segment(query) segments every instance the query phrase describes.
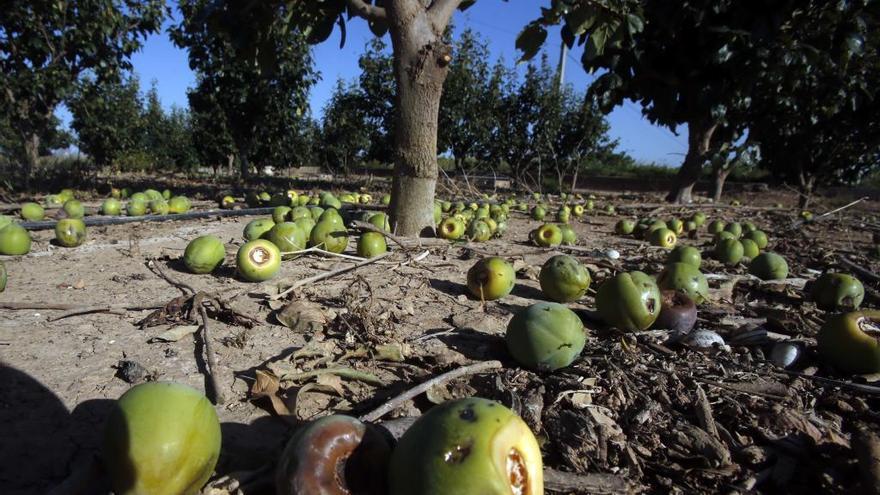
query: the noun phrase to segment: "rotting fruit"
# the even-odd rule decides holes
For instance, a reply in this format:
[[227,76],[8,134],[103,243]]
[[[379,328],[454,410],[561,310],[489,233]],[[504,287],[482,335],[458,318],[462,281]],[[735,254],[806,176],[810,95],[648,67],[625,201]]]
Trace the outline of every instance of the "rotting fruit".
[[507,348],[516,362],[527,368],[539,371],[552,371],[569,366],[582,352],[586,339],[584,327],[579,317],[571,310],[561,304],[550,302],[539,302],[519,311],[510,321],[507,327],[506,338]]
[[675,262],[667,265],[658,277],[657,283],[660,289],[667,290],[671,290],[684,292],[696,304],[701,304],[708,299],[708,284],[706,279],[699,269],[688,263]]
[[14,223],[12,223],[0,229],[0,254],[5,255],[25,255],[30,251],[31,245],[31,238],[29,232],[21,226]]
[[470,292],[476,299],[485,300],[496,300],[508,295],[513,289],[515,282],[515,273],[512,266],[501,257],[488,257],[480,260],[467,271],[467,285]]
[[573,257],[566,255],[556,255],[546,261],[540,271],[539,280],[542,291],[550,300],[561,303],[575,301],[584,296],[591,282],[591,278],[587,269]]
[[357,244],[357,255],[366,258],[371,258],[387,252],[387,243],[383,234],[375,232],[365,232],[359,237]]
[[827,311],[852,311],[858,309],[864,298],[865,291],[862,283],[856,278],[848,274],[834,273],[824,273],[814,282],[811,292],[811,298],[816,304],[818,308]]
[[280,458],[275,475],[276,491],[277,495],[342,495],[347,494],[370,495],[384,495],[387,491],[388,466],[391,454],[391,448],[385,436],[375,427],[348,416],[330,415],[310,422],[300,427],[288,442]]
[[749,265],[749,273],[763,280],[784,280],[788,275],[788,265],[785,259],[781,256],[775,253],[769,252],[765,252],[754,258]]
[[877,325],[880,320],[880,311],[874,310],[866,310],[832,315],[823,324],[817,336],[818,352],[825,361],[844,372],[854,374],[880,373],[880,329]]
[[197,274],[204,274],[212,272],[218,266],[222,263],[225,257],[225,248],[222,241],[217,237],[210,235],[206,235],[197,238],[188,243],[183,256],[184,265],[188,268],[190,272]]
[[280,269],[281,255],[279,249],[272,243],[263,239],[259,239],[243,244],[238,250],[236,259],[238,271],[245,280],[253,282],[258,282],[268,280],[275,276]]
[[450,240],[455,240],[459,239],[464,235],[465,227],[464,223],[456,218],[450,217],[445,219],[440,223],[439,232],[440,237]]
[[598,288],[596,298],[596,306],[600,315],[606,323],[622,330],[631,331],[645,330],[651,326],[658,316],[661,308],[660,291],[654,279],[643,272],[634,271],[632,272],[622,272],[607,280]]
[[79,247],[86,239],[86,227],[83,220],[74,218],[66,218],[58,221],[55,226],[55,238],[58,244],[64,247]]
[[169,382],[150,382],[134,386],[119,398],[108,419],[104,436],[102,456],[110,478],[113,491],[121,495],[193,495],[199,492],[212,474],[220,453],[221,439],[220,423],[212,405],[203,394],[187,386]]
[[543,247],[547,247],[560,245],[563,237],[562,232],[559,227],[553,224],[545,224],[540,226],[535,233],[534,240],[536,244]]
[[658,228],[650,231],[649,236],[650,243],[653,245],[669,249],[675,246],[677,239],[676,234],[671,230],[667,228]]
[[694,326],[697,319],[697,313],[696,304],[683,292],[672,290],[662,290],[661,295],[662,307],[659,315],[652,327],[659,329],[667,329],[679,334],[687,334]]
[[467,398],[450,401],[436,406],[418,419],[400,439],[392,454],[389,471],[389,495],[441,495],[464,494],[497,495],[543,495],[543,470],[540,450],[537,441],[527,425],[514,412],[497,402],[480,398]]
[[692,246],[678,246],[671,251],[667,259],[667,263],[676,263],[676,262],[689,264],[699,269],[702,262],[702,257],[700,251],[696,248]]

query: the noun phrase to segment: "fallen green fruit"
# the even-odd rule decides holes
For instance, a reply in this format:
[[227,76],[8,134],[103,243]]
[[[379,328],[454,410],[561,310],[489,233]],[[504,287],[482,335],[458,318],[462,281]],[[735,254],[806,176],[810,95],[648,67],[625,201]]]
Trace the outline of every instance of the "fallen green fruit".
[[305,249],[308,239],[305,233],[296,223],[290,222],[281,222],[274,225],[270,230],[263,234],[262,238],[266,239],[275,244],[281,252],[293,252]]
[[627,235],[632,234],[635,228],[635,222],[629,219],[622,219],[617,222],[615,226],[615,232],[620,235]]
[[718,220],[714,220],[710,222],[707,228],[708,233],[714,235],[719,233],[723,231],[725,227],[725,222]]
[[522,366],[537,371],[552,371],[569,366],[582,352],[587,337],[580,318],[572,311],[563,305],[551,302],[539,302],[517,312],[507,326],[506,339],[507,347],[512,357]]
[[27,221],[38,221],[42,220],[45,216],[45,211],[43,207],[36,203],[31,202],[27,203],[24,203],[21,208],[20,214],[23,219]]
[[217,415],[212,405],[203,394],[187,386],[168,382],[151,382],[134,386],[119,398],[108,419],[104,436],[102,456],[114,493],[121,495],[193,495],[198,493],[212,474],[220,453],[221,431]]
[[694,222],[695,223],[697,227],[701,227],[705,222],[706,220],[706,216],[703,212],[697,211],[691,216],[690,220]]
[[122,204],[120,200],[115,198],[108,198],[103,201],[100,210],[103,215],[112,216],[116,216],[121,214],[122,208]]
[[191,204],[189,199],[183,196],[176,196],[168,200],[168,213],[173,214],[180,214],[185,213],[190,210]]
[[387,232],[391,232],[391,229],[389,217],[384,213],[377,213],[370,216],[368,222],[376,227],[384,230]]
[[811,292],[811,298],[816,304],[818,308],[827,311],[853,311],[859,308],[864,298],[865,291],[862,283],[857,279],[847,274],[835,273],[824,273],[814,282]]
[[671,230],[667,228],[657,228],[649,232],[649,240],[652,245],[670,249],[675,246],[677,239],[676,234]]
[[467,271],[467,286],[472,295],[477,299],[486,301],[499,299],[509,294],[513,289],[515,282],[515,273],[511,264],[499,257],[490,257],[479,260]]
[[29,232],[18,224],[12,223],[0,229],[0,255],[25,255],[30,251],[31,245],[31,238]]
[[577,244],[577,234],[571,226],[567,224],[560,224],[559,228],[562,234],[562,238],[561,245],[565,245],[569,246]]
[[85,211],[82,203],[74,199],[70,199],[65,202],[63,206],[63,210],[68,218],[77,218],[81,219],[85,216]]
[[147,208],[147,203],[143,200],[131,199],[126,206],[126,211],[128,216],[142,216],[146,214]]
[[742,245],[737,239],[727,238],[719,241],[716,245],[714,251],[714,257],[719,261],[729,266],[733,266],[740,262],[743,257],[744,250]]
[[600,315],[607,324],[626,331],[635,331],[644,330],[650,327],[658,317],[661,307],[660,291],[653,278],[643,272],[635,271],[633,272],[622,272],[607,280],[598,288],[596,298],[596,306]]
[[685,263],[693,266],[698,269],[700,268],[702,261],[702,257],[700,252],[697,248],[690,246],[678,246],[671,251],[667,259],[667,263]]
[[537,229],[534,238],[536,244],[543,247],[548,247],[560,245],[563,239],[562,232],[558,226],[551,224],[544,224]]
[[451,401],[438,405],[417,419],[400,439],[392,454],[389,469],[389,495],[540,495],[544,493],[542,458],[537,441],[527,425],[512,411],[497,402],[480,398],[465,398]]
[[0,260],[0,292],[4,291],[6,287],[8,278],[7,271],[4,263]]
[[283,205],[274,207],[272,214],[272,219],[277,225],[286,221],[291,220],[290,214],[292,210],[289,206]]
[[345,227],[331,221],[319,221],[313,228],[310,234],[309,247],[322,247],[322,249],[335,253],[342,253],[348,245],[348,237]]
[[731,222],[725,226],[724,230],[733,234],[736,239],[740,238],[743,230],[741,225],[736,222]]
[[256,219],[249,222],[245,227],[243,231],[243,237],[248,241],[259,239],[270,230],[274,227],[275,223],[272,219]]
[[166,215],[170,213],[170,206],[168,202],[163,199],[154,199],[149,202],[149,209],[153,215]]
[[708,298],[708,284],[706,279],[699,269],[688,263],[675,262],[667,265],[658,277],[657,284],[661,290],[671,290],[683,292],[698,305],[704,303]]
[[546,216],[546,211],[543,207],[539,206],[535,206],[531,211],[531,219],[538,221],[543,221]]
[[767,235],[763,231],[759,230],[755,230],[747,233],[742,238],[751,240],[755,242],[758,248],[762,250],[766,248],[769,242]]
[[550,300],[562,303],[575,301],[583,297],[591,282],[590,274],[584,266],[573,257],[566,255],[556,255],[547,260],[542,267],[539,276],[540,285],[543,292]]
[[760,250],[757,244],[753,240],[744,238],[739,240],[743,247],[743,257],[748,259],[752,259],[756,257],[760,254]]
[[387,243],[383,234],[375,232],[365,232],[359,237],[357,245],[357,255],[366,258],[371,258],[387,252]]
[[268,280],[274,277],[280,269],[281,255],[277,247],[272,243],[263,239],[257,239],[246,243],[239,248],[236,259],[238,272],[246,281],[257,282]]
[[192,273],[199,274],[204,274],[212,272],[218,266],[222,263],[225,257],[225,248],[222,241],[218,238],[210,235],[206,235],[197,238],[191,241],[187,246],[184,252],[183,259],[185,265]]
[[76,247],[81,245],[86,239],[86,226],[82,219],[66,218],[58,221],[55,226],[55,237],[58,244],[65,247]]
[[781,256],[775,253],[765,252],[754,258],[749,265],[749,273],[763,280],[784,280],[788,274],[788,266],[786,260]]
[[465,226],[463,222],[453,217],[445,218],[440,224],[439,229],[439,237],[450,240],[456,240],[461,238],[464,234],[465,230]]
[[828,363],[844,372],[852,374],[880,373],[880,330],[877,325],[880,320],[880,311],[872,310],[861,311],[831,315],[822,326],[817,336],[817,343],[819,355]]
[[388,464],[391,454],[391,447],[383,434],[375,427],[348,416],[330,415],[300,426],[288,442],[282,454],[275,472],[276,495],[342,495],[346,494],[381,495],[387,493]]
[[489,240],[492,235],[492,230],[488,223],[480,219],[475,219],[469,224],[465,234],[468,239],[478,242],[483,242]]

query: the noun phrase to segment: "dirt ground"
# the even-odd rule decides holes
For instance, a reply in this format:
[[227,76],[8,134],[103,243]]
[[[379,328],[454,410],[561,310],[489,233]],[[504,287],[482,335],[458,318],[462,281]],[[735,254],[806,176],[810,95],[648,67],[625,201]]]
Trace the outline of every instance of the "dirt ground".
[[[234,255],[249,217],[124,225],[89,229],[89,242],[71,250],[50,245],[52,231],[35,231],[33,252],[25,257],[4,257],[10,282],[0,303],[33,303],[163,305],[183,294],[148,265],[152,261],[171,279],[227,298],[239,321],[211,313],[208,331],[218,367],[213,370],[226,403],[218,407],[225,442],[218,473],[260,468],[277,456],[295,423],[334,411],[360,415],[428,378],[475,361],[499,359],[504,369],[455,380],[418,397],[390,416],[413,416],[444,400],[473,394],[499,400],[519,412],[540,438],[547,467],[575,473],[601,473],[632,491],[693,493],[742,492],[849,492],[862,484],[858,455],[872,446],[865,431],[877,428],[877,389],[856,390],[812,377],[868,383],[873,377],[845,377],[824,365],[815,357],[815,336],[824,315],[803,299],[802,284],[827,269],[843,271],[836,256],[841,254],[876,274],[880,265],[867,256],[879,204],[866,202],[828,218],[789,230],[798,217],[795,209],[751,209],[794,198],[781,195],[739,195],[745,208],[705,209],[710,219],[752,221],[771,235],[770,249],[787,257],[791,270],[786,284],[761,283],[745,276],[745,266],[729,269],[710,259],[703,262],[714,300],[700,307],[699,329],[715,330],[729,345],[701,351],[669,342],[665,330],[624,335],[601,324],[593,312],[593,292],[573,307],[589,329],[588,345],[575,365],[551,374],[537,374],[518,368],[507,355],[502,337],[511,314],[543,298],[536,277],[542,263],[557,252],[527,245],[527,232],[540,223],[514,212],[507,234],[473,249],[456,245],[396,252],[384,260],[293,291],[306,330],[281,326],[264,298],[292,282],[354,263],[345,259],[305,256],[284,262],[280,274],[269,284],[247,284],[234,277]],[[111,403],[131,386],[118,368],[121,361],[137,362],[149,379],[174,380],[203,390],[206,386],[201,339],[187,334],[174,343],[155,340],[174,325],[138,326],[152,310],[73,315],[54,321],[64,310],[0,310],[0,483],[5,494],[44,493],[89,460],[99,449],[102,427]],[[573,223],[581,252],[567,252],[585,263],[593,275],[593,289],[616,269],[660,273],[667,252],[612,233],[618,218],[689,216],[690,208],[631,208],[660,200],[659,196],[599,197],[596,205],[616,204],[617,215],[592,213]],[[465,272],[480,256],[504,255],[519,271],[513,294],[485,306],[466,295]],[[183,271],[179,260],[188,241],[205,233],[217,235],[227,243],[227,263],[214,275],[193,275]],[[789,374],[767,361],[774,339],[791,339],[805,347]],[[283,378],[274,402],[249,396],[259,369]],[[865,307],[877,307],[878,281],[860,277],[868,289]],[[709,248],[711,239],[704,231],[697,240],[681,239],[680,243]],[[819,214],[847,201],[836,197],[814,207]],[[616,261],[605,256],[610,248],[621,253]],[[278,417],[279,406],[294,417]]]

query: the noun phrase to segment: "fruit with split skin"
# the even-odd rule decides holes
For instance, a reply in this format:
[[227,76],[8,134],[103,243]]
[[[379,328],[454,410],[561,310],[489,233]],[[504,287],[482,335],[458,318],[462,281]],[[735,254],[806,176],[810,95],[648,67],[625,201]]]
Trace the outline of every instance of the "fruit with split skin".
[[698,305],[706,301],[709,293],[707,280],[699,269],[688,263],[675,262],[667,265],[658,277],[657,283],[661,290],[670,290],[683,292]]
[[865,310],[831,315],[823,324],[817,336],[817,344],[819,355],[823,360],[842,371],[852,374],[880,373],[880,311],[874,310]]
[[455,240],[459,239],[464,235],[465,229],[465,223],[454,217],[448,217],[442,221],[439,227],[439,233],[440,237],[450,240]]
[[769,252],[765,252],[752,259],[749,265],[749,273],[763,280],[784,280],[788,275],[788,265],[785,259],[781,256],[775,253]]
[[357,245],[357,255],[366,258],[371,258],[387,252],[387,243],[383,234],[376,232],[365,232],[359,237]]
[[31,245],[31,238],[28,231],[16,223],[11,223],[0,229],[0,255],[25,255],[30,251]]
[[281,260],[281,254],[277,246],[265,239],[257,239],[244,244],[239,248],[236,258],[238,271],[242,278],[248,281],[255,282],[259,282],[271,279],[276,275],[280,268]]
[[577,259],[567,255],[556,255],[547,260],[542,267],[539,276],[539,280],[542,291],[550,300],[562,303],[575,301],[583,297],[592,281],[589,272]]
[[635,331],[644,330],[650,327],[658,317],[661,307],[660,291],[653,277],[638,271],[622,272],[608,279],[599,286],[596,297],[596,306],[600,315],[607,324],[626,331]]
[[196,495],[213,473],[220,453],[221,431],[219,420],[213,406],[203,394],[185,385],[168,382],[149,382],[132,387],[117,400],[109,416],[104,434],[102,457],[114,492],[121,495]]
[[79,247],[86,239],[86,226],[82,219],[66,218],[58,221],[55,226],[55,239],[58,244],[65,247]]
[[670,249],[675,246],[677,239],[676,234],[671,230],[667,228],[659,228],[651,231],[649,235],[649,240],[652,245]]
[[392,454],[389,469],[389,495],[440,495],[463,494],[498,495],[543,495],[543,470],[540,448],[533,434],[523,420],[512,411],[499,403],[481,398],[465,398],[446,402],[433,408],[417,419],[400,439]]
[[581,353],[585,345],[586,335],[583,324],[578,316],[571,310],[561,304],[553,302],[539,302],[517,312],[507,325],[506,338],[507,348],[514,360],[525,368],[543,372],[553,371],[569,366]]
[[814,283],[810,294],[811,298],[816,304],[818,308],[827,311],[853,311],[859,308],[864,298],[865,292],[863,284],[856,278],[847,274],[825,272]]
[[671,290],[661,290],[662,305],[660,313],[657,319],[653,324],[653,328],[670,330],[679,334],[686,334],[693,328],[696,323],[697,317],[697,311],[695,303],[683,292]]
[[205,274],[211,272],[224,261],[226,252],[222,241],[215,236],[209,235],[197,237],[190,242],[185,249],[183,257],[184,265],[188,268],[190,272],[197,274]]
[[533,240],[540,246],[547,247],[560,245],[563,239],[563,235],[562,232],[558,226],[551,224],[544,224],[537,229]]
[[509,294],[513,289],[515,282],[515,273],[511,264],[499,257],[490,257],[479,260],[467,271],[467,286],[473,297],[479,300],[497,300]]

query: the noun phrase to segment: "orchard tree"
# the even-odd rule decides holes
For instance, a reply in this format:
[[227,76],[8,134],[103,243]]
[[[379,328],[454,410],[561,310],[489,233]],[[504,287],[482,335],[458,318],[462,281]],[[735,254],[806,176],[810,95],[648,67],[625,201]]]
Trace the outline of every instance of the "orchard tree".
[[128,57],[140,48],[143,40],[147,35],[158,31],[166,11],[165,0],[9,0],[0,9],[0,113],[5,114],[22,150],[22,173],[29,178],[39,156],[42,138],[51,132],[56,108],[70,95],[80,77],[87,72],[93,72],[102,77],[130,67]]
[[141,140],[141,118],[142,104],[138,79],[132,75],[99,79],[92,77],[82,79],[68,100],[67,105],[72,115],[71,126],[76,133],[79,148],[93,159],[98,168],[112,165],[118,157],[139,148]]
[[220,168],[225,165],[228,174],[232,175],[235,155],[235,145],[226,123],[226,115],[217,100],[216,92],[205,90],[210,83],[202,81],[201,77],[197,76],[196,84],[202,91],[188,90],[188,98],[191,117],[192,137],[196,154],[200,163],[210,165],[216,178]]
[[294,115],[302,115],[307,105],[308,90],[316,80],[310,49],[301,32],[295,29],[278,29],[264,32],[259,45],[251,44],[217,25],[214,18],[206,14],[218,9],[231,14],[235,8],[244,8],[243,17],[223,19],[230,26],[242,27],[251,23],[276,25],[272,19],[252,19],[250,15],[261,12],[268,13],[262,1],[250,10],[251,3],[216,2],[212,0],[182,0],[179,5],[183,20],[171,30],[172,40],[179,46],[187,49],[190,66],[197,74],[197,85],[189,94],[191,105],[198,106],[199,100],[214,102],[223,113],[225,126],[235,146],[242,178],[249,178],[252,159],[262,148],[283,145],[289,130],[277,123],[290,121]]
[[393,59],[384,41],[378,37],[370,40],[363,54],[359,57],[358,64],[361,70],[358,80],[358,88],[347,88],[356,95],[359,111],[364,117],[364,123],[369,133],[369,144],[367,154],[362,157],[367,160],[375,160],[385,164],[394,162],[395,132],[394,128],[395,122],[394,104],[396,96],[395,91]]
[[338,80],[330,99],[324,108],[321,132],[321,145],[323,161],[330,170],[340,167],[346,173],[354,162],[363,159],[367,154],[371,138],[370,130],[366,124],[367,118],[362,107],[361,95],[355,87],[346,85],[342,80]]

